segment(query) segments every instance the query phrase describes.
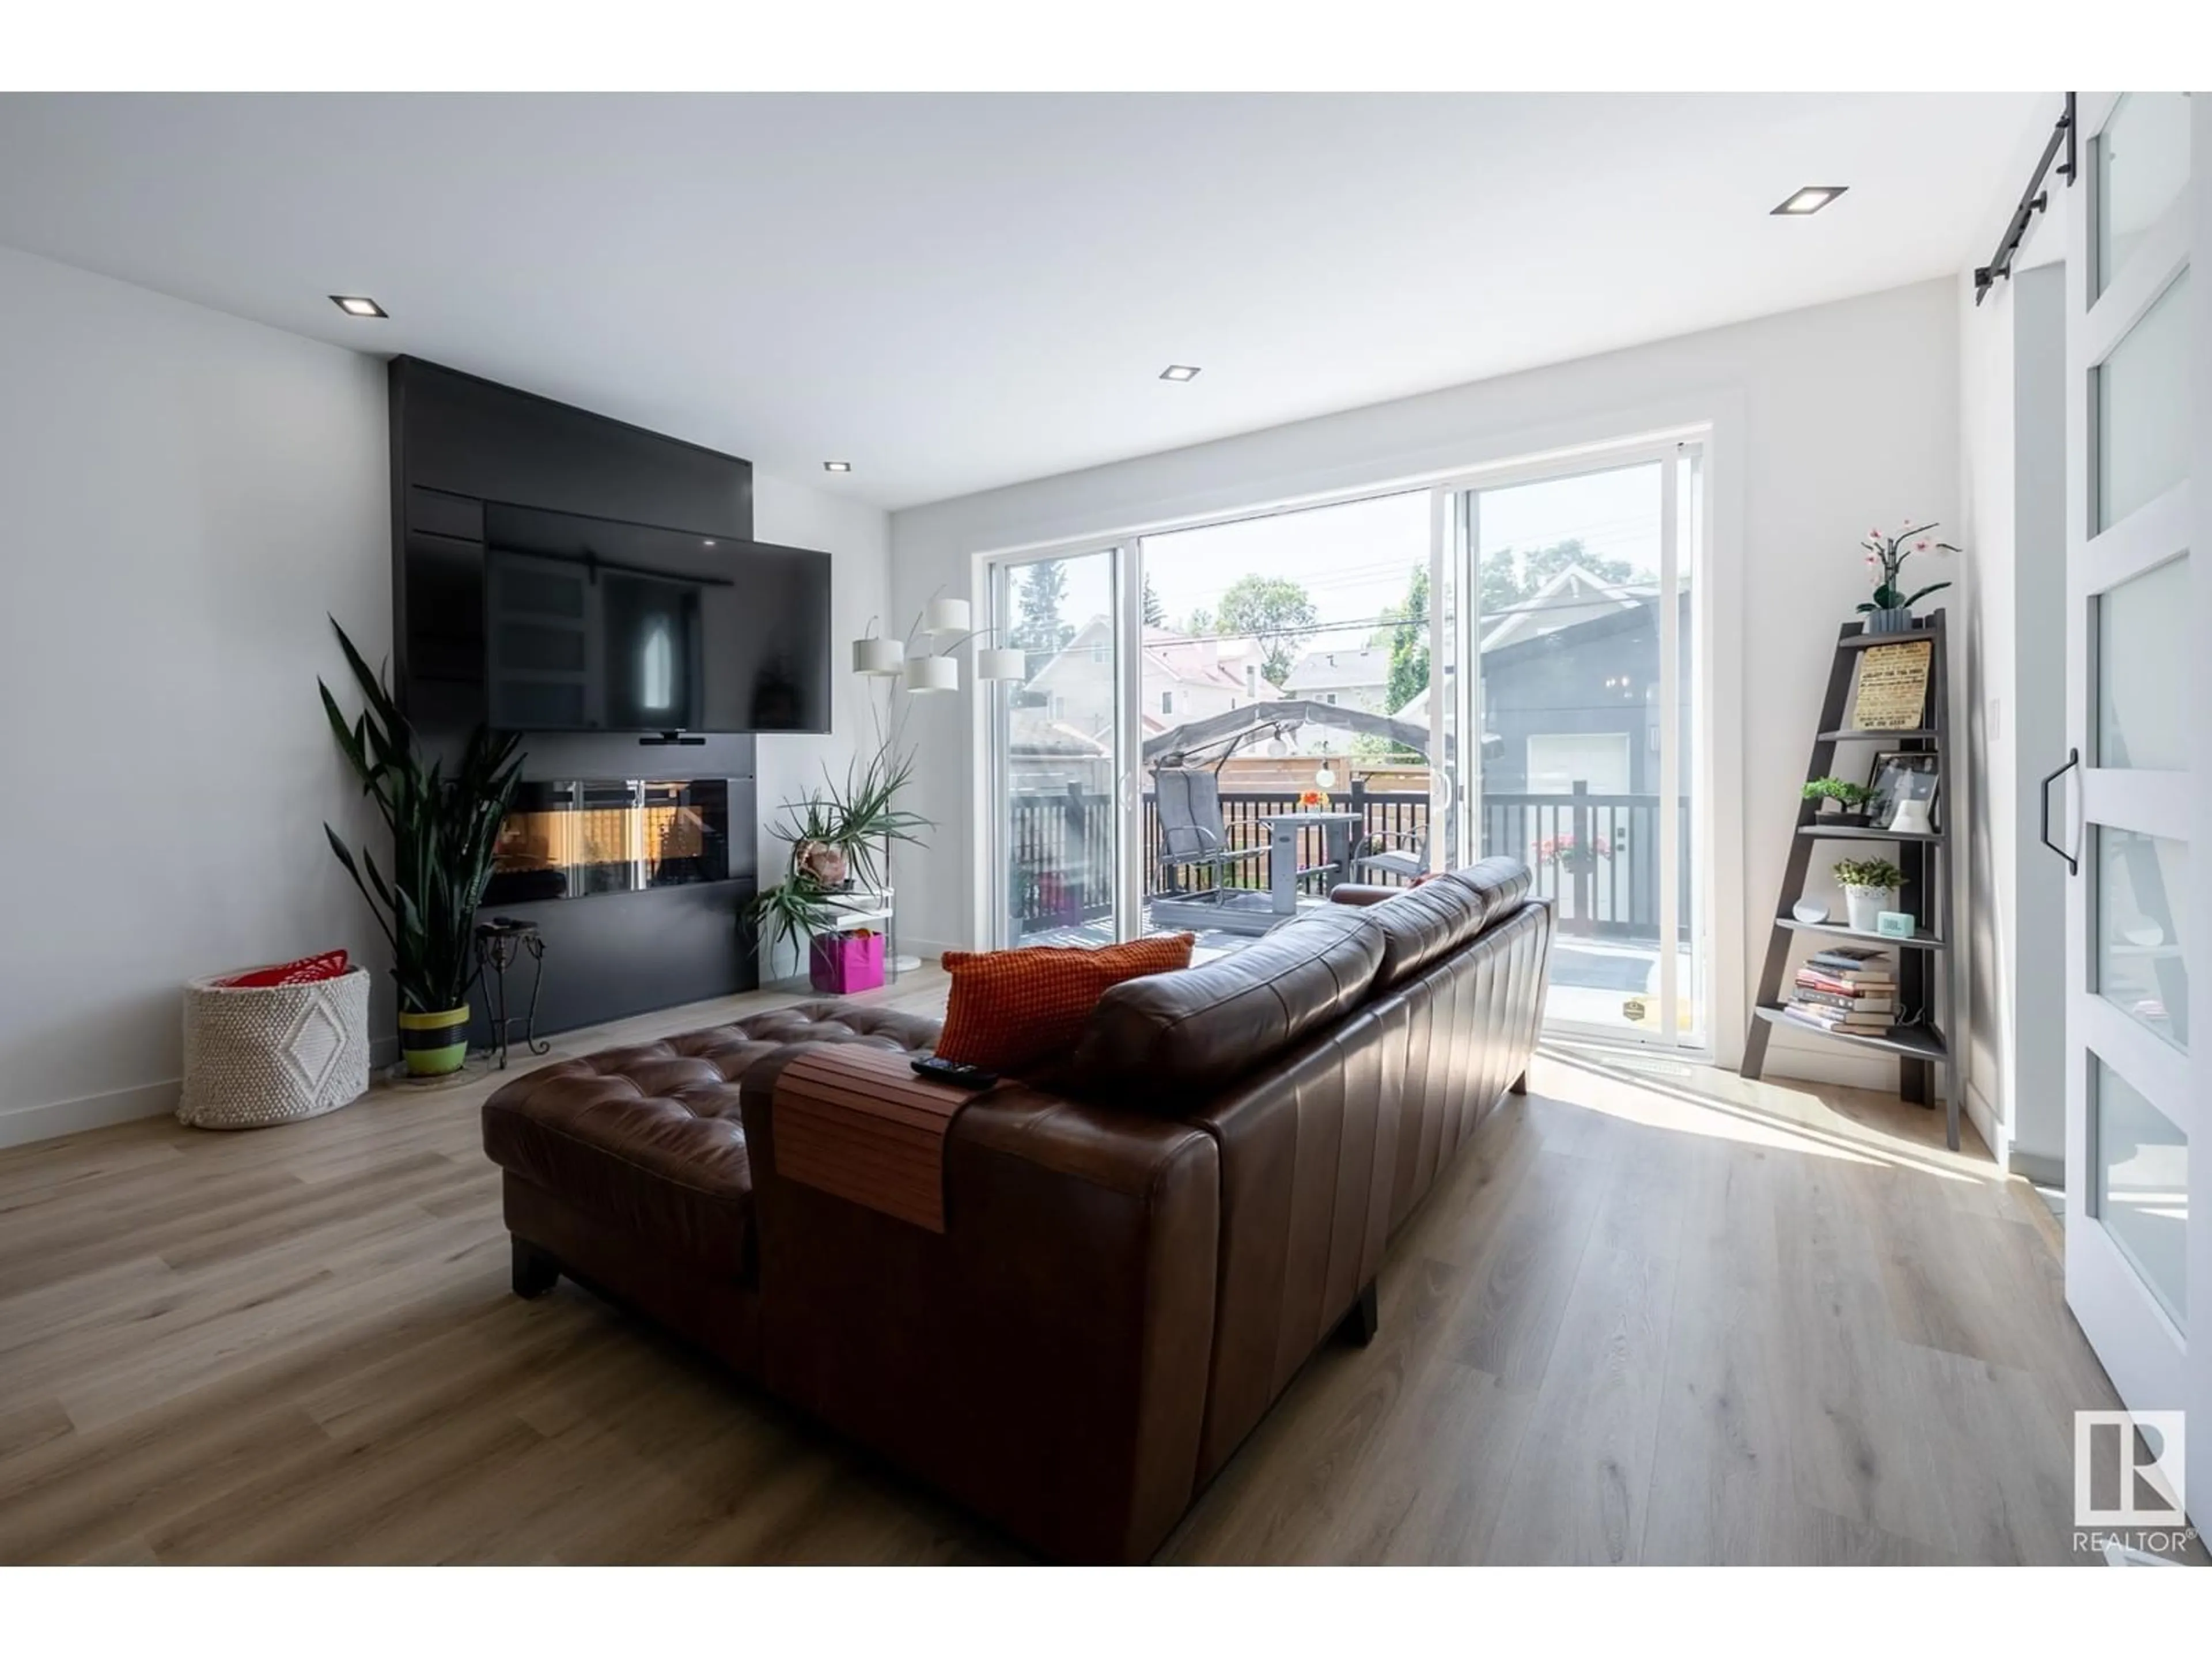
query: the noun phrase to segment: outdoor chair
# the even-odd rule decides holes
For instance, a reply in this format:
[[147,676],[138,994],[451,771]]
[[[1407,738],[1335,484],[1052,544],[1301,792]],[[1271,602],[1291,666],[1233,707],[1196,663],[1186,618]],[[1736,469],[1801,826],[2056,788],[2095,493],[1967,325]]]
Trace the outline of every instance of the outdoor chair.
[[1163,889],[1172,889],[1177,872],[1198,872],[1203,882],[1194,893],[1217,892],[1224,887],[1225,870],[1263,857],[1268,849],[1263,845],[1231,844],[1224,822],[1217,775],[1208,769],[1163,768],[1155,772],[1156,801],[1162,842],[1159,858]]
[[1364,845],[1368,849],[1351,860],[1351,880],[1360,881],[1375,875],[1389,876],[1409,885],[1427,869],[1427,830],[1425,827],[1417,831],[1382,830],[1370,835]]

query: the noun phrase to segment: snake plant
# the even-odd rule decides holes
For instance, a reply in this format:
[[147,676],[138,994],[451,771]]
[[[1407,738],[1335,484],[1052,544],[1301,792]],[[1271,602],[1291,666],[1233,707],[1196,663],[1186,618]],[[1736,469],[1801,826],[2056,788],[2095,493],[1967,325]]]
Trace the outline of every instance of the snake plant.
[[491,874],[496,835],[513,797],[520,765],[516,736],[495,736],[481,724],[471,733],[456,769],[448,775],[442,760],[427,760],[416,734],[386,686],[332,617],[332,625],[367,708],[349,724],[329,688],[318,679],[322,702],[336,740],[392,833],[393,866],[387,876],[365,846],[357,858],[326,822],[324,828],[332,850],[368,901],[392,950],[402,1012],[439,1013],[464,1005],[477,976],[473,943],[476,912]]

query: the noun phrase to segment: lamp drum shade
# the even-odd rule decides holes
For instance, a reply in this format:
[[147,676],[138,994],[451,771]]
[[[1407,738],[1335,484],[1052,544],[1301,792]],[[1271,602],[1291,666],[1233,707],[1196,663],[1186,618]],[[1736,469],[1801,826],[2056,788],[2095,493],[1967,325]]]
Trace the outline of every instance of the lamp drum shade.
[[959,684],[957,659],[949,657],[933,655],[908,658],[903,665],[904,686],[907,690],[915,693],[957,690]]
[[853,641],[853,668],[854,672],[865,675],[887,676],[899,673],[904,659],[903,642],[895,638],[872,636]]
[[925,632],[936,635],[967,632],[970,627],[970,607],[967,599],[933,599],[925,606],[923,628]]
[[975,653],[975,674],[979,682],[1020,681],[1027,678],[1027,653],[1022,649],[1006,647],[981,648]]

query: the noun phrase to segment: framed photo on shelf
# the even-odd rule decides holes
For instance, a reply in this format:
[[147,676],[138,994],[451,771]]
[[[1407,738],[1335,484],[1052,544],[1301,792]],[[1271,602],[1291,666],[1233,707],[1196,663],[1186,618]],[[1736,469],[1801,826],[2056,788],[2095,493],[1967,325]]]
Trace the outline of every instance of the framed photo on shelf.
[[1869,776],[1869,823],[1881,828],[1898,828],[1899,812],[1905,813],[1908,825],[1929,833],[1934,830],[1940,784],[1940,757],[1934,751],[1885,750],[1875,754]]

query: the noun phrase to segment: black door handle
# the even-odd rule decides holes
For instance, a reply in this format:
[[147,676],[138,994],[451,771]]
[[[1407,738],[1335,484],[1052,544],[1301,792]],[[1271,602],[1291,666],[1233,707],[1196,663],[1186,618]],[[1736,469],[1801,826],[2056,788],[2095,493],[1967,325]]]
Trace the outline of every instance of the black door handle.
[[2066,862],[2069,875],[2079,875],[2079,860],[2076,855],[2059,847],[2051,838],[2050,788],[2069,771],[2078,766],[2080,759],[2078,748],[2070,749],[2067,761],[2044,778],[2041,786],[2041,818],[2040,838],[2044,845]]

